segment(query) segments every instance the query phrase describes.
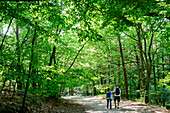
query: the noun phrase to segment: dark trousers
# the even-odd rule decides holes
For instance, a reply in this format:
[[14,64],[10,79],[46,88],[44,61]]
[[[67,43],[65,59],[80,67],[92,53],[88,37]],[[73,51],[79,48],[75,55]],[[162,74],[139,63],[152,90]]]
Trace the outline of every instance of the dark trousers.
[[110,103],[110,109],[112,109],[112,99],[107,99],[107,109],[109,105],[109,101]]

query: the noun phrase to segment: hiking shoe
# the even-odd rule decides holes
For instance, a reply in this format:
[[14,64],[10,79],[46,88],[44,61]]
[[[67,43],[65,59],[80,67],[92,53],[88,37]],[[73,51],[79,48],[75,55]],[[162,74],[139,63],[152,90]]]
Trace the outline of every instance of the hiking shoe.
[[118,106],[115,106],[115,110],[116,108]]
[[119,109],[119,107],[116,108]]

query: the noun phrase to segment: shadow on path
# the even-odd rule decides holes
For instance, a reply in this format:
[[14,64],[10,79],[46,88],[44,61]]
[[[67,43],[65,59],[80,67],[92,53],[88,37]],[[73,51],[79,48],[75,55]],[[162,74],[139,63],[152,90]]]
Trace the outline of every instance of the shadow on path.
[[121,100],[120,105],[120,109],[116,109],[114,108],[114,104],[113,104],[114,102],[112,101],[112,109],[106,109],[106,100],[104,98],[100,97],[64,97],[62,98],[74,100],[75,102],[76,103],[81,104],[85,106],[85,113],[167,113],[169,112],[161,108],[159,108],[155,106],[149,106],[145,104],[142,104],[138,102],[125,101]]

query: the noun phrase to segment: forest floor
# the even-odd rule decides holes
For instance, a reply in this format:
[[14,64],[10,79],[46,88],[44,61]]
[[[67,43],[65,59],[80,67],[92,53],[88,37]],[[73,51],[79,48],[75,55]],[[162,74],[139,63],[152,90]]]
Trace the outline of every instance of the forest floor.
[[[76,103],[84,106],[85,108],[84,112],[87,113],[169,113],[170,111],[169,109],[169,111],[163,108],[160,108],[156,106],[151,105],[147,105],[143,103],[140,102],[128,101],[121,100],[120,104],[120,108],[119,109],[115,109],[112,101],[112,109],[106,109],[106,99],[102,97],[64,97],[62,98],[73,100],[75,104]],[[79,113],[84,113],[82,112],[81,112]]]
[[[33,95],[31,95],[27,97],[27,100],[24,108],[26,112],[24,113],[170,113],[170,109],[169,111],[163,108],[158,107],[151,105],[147,105],[143,103],[140,102],[128,101],[121,100],[120,105],[120,109],[115,109],[113,104],[112,107],[114,107],[110,110],[111,109],[106,109],[106,99],[103,97],[73,97],[75,96],[62,97],[61,99],[57,99],[47,98],[42,99]],[[14,96],[14,97],[11,101],[11,96],[7,95],[5,96],[1,95],[0,98],[0,113],[18,113],[21,107],[22,99],[22,97],[20,96]]]

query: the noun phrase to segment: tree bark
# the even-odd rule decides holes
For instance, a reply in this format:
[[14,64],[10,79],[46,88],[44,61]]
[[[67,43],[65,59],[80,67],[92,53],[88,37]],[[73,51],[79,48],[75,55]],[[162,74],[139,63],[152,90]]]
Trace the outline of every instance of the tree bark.
[[124,85],[125,89],[125,98],[128,99],[128,90],[127,79],[126,70],[124,62],[123,54],[122,47],[120,39],[120,36],[118,36],[118,39],[120,51],[122,62],[123,71],[124,75],[124,81],[125,87]]

